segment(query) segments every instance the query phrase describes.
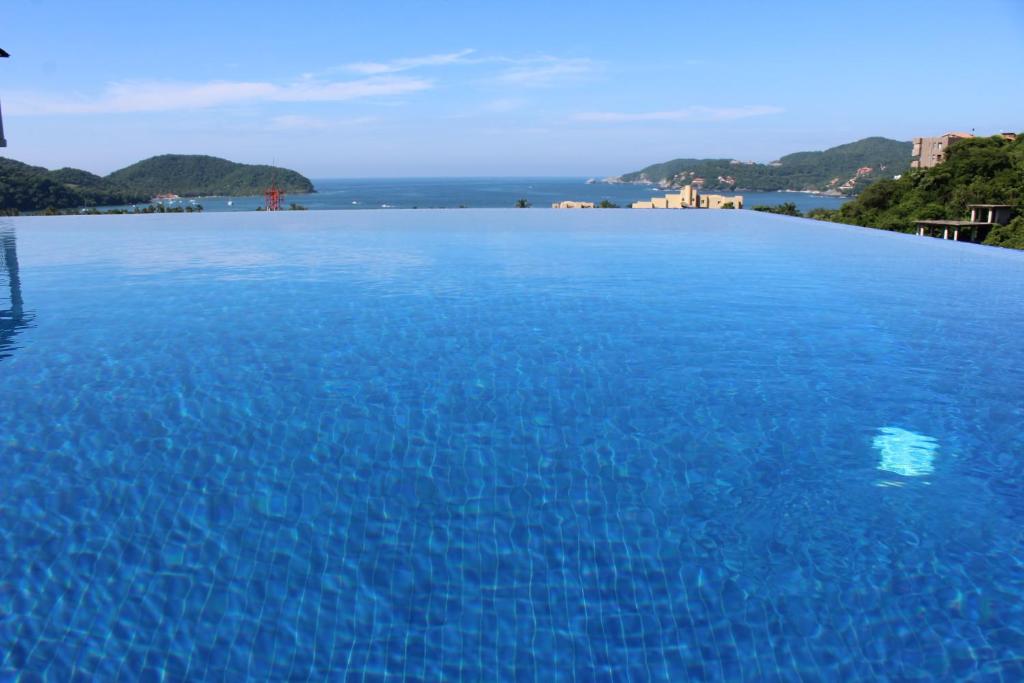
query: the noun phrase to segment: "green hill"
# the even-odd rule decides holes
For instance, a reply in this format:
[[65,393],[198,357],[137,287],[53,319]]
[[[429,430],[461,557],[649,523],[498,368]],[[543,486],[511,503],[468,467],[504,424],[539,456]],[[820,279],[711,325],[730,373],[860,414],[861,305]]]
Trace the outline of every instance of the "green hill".
[[48,208],[73,208],[145,202],[149,197],[120,188],[93,174],[75,169],[62,169],[53,171],[0,157],[0,214],[7,213],[38,211]]
[[794,190],[838,191],[847,194],[855,194],[876,180],[902,173],[909,168],[912,144],[880,137],[872,137],[824,150],[789,154],[770,164],[763,164],[726,159],[678,159],[649,166],[639,171],[625,174],[616,180],[623,182],[653,182],[665,187],[678,187],[702,178],[705,190],[738,190],[761,191]]
[[240,164],[210,156],[190,155],[164,155],[142,161],[104,177],[80,169],[62,168],[54,171],[0,157],[0,214],[9,213],[43,211],[48,208],[63,209],[142,203],[159,194],[173,193],[182,196],[239,195],[259,194],[273,183],[289,194],[313,192],[314,188],[308,179],[294,171],[269,166]]
[[858,197],[837,210],[812,212],[812,217],[831,221],[904,232],[913,232],[915,220],[968,218],[967,204],[983,203],[1009,204],[1014,206],[1018,215],[1009,225],[994,229],[985,240],[987,244],[1024,249],[1024,134],[1011,141],[999,136],[961,140],[954,143],[947,149],[947,161],[933,168],[910,171],[897,180],[883,180],[870,186]]
[[173,193],[181,196],[226,195],[251,195],[261,193],[273,183],[289,194],[313,192],[312,182],[295,171],[264,165],[250,165],[237,163],[215,157],[199,155],[163,155],[147,159],[110,174],[105,179],[121,187],[153,196],[158,194]]
[[66,167],[48,172],[48,177],[53,180],[74,188],[117,190],[114,184],[98,175],[83,170]]

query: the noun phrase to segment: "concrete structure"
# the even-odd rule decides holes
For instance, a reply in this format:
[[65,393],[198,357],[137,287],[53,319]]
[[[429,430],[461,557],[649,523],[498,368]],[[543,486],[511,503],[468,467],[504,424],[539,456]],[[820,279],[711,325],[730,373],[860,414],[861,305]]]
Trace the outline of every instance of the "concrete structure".
[[[6,147],[6,142],[3,131],[2,111],[0,111],[0,147]],[[8,53],[2,49],[0,49],[0,58],[5,58],[10,57]]]
[[974,134],[961,132],[949,132],[940,136],[934,137],[922,137],[914,138],[913,142],[912,157],[917,157],[911,161],[911,167],[916,169],[923,168],[930,168],[941,164],[945,159],[946,153],[950,144],[957,140],[973,138]]
[[967,206],[971,214],[971,221],[1002,225],[1006,225],[1010,222],[1013,211],[1013,207],[1009,205],[987,204],[972,204]]
[[583,202],[568,200],[552,204],[552,209],[590,209],[595,208],[595,204],[592,202]]
[[1012,217],[1013,209],[1011,205],[978,204],[968,205],[971,213],[971,220],[967,221],[957,220],[925,220],[916,222],[917,235],[939,237],[956,241],[983,242],[995,225],[1007,225]]
[[664,209],[707,208],[716,209],[725,208],[725,204],[731,204],[733,208],[743,209],[743,196],[732,197],[714,194],[702,194],[692,185],[685,185],[678,194],[669,194],[662,197],[654,197],[650,200],[634,202],[630,207],[636,209]]

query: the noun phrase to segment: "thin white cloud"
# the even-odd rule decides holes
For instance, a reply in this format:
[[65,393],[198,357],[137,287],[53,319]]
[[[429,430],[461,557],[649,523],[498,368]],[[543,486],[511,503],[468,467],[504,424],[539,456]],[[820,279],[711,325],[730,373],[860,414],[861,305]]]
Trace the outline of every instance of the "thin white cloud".
[[541,57],[536,59],[522,60],[501,60],[514,62],[516,65],[497,75],[494,80],[499,83],[506,85],[529,87],[541,87],[553,85],[569,78],[578,78],[593,71],[594,65],[591,60],[584,58],[571,58]]
[[110,83],[100,96],[72,98],[38,93],[12,93],[8,103],[8,112],[13,115],[121,113],[175,111],[262,102],[333,102],[375,97],[402,95],[430,89],[433,81],[400,76],[385,76],[346,81],[322,81],[306,77],[290,83],[280,84],[265,82],[215,81],[200,83],[145,81],[126,81]]
[[537,87],[549,86],[574,78],[579,78],[593,70],[595,65],[592,60],[585,58],[567,58],[545,55],[522,57],[512,57],[496,55],[479,56],[476,50],[469,48],[453,52],[381,61],[354,62],[333,68],[324,73],[343,71],[359,73],[366,76],[377,76],[421,68],[454,65],[478,66],[485,65],[498,68],[482,83],[508,86]]
[[465,49],[456,52],[390,60],[386,62],[361,62],[348,64],[341,68],[346,70],[367,75],[376,75],[399,72],[423,67],[442,66],[466,62],[466,58],[476,51],[472,49]]
[[585,112],[574,115],[573,119],[577,121],[601,123],[623,123],[665,121],[672,122],[699,121],[726,121],[782,113],[783,109],[775,106],[761,105],[748,105],[750,106],[727,107],[692,106],[676,110],[632,113],[626,112]]
[[280,130],[326,130],[352,126],[364,125],[377,121],[376,117],[359,117],[344,119],[334,119],[294,114],[272,117],[269,122],[269,128]]
[[402,95],[429,89],[433,86],[433,81],[406,77],[382,77],[350,81],[331,82],[303,81],[278,88],[272,100],[286,102],[341,101],[369,97]]

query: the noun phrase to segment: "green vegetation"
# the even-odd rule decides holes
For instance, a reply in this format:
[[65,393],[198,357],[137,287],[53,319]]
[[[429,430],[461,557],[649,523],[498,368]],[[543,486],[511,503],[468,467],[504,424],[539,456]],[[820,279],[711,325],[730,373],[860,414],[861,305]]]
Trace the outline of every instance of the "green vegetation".
[[285,193],[308,193],[314,190],[311,182],[297,172],[265,165],[253,165],[241,164],[210,156],[196,155],[162,155],[142,161],[110,174],[106,179],[121,187],[146,194],[150,197],[165,193],[173,193],[181,196],[244,195],[260,194],[273,183]]
[[[117,215],[167,213],[199,213],[204,210],[201,204],[191,205],[180,207],[168,207],[160,203],[138,207],[134,207],[130,209],[112,209],[100,210],[95,208],[71,209],[57,209],[51,206],[38,214],[40,215]],[[15,212],[7,215],[19,215]]]
[[1024,250],[1024,216],[1018,216],[1011,221],[1008,225],[994,228],[985,241],[986,244],[1008,248]]
[[519,198],[515,204],[515,208],[530,208],[531,206],[530,202],[524,198]]
[[875,181],[902,173],[909,168],[911,157],[911,143],[879,137],[872,137],[821,151],[791,153],[770,164],[761,164],[725,159],[679,159],[654,165],[619,177],[622,182],[652,182],[671,187],[679,187],[699,178],[703,179],[704,190],[747,190],[751,191],[806,190],[822,191],[833,190],[856,194]]
[[0,157],[0,212],[8,214],[42,210],[50,207],[58,209],[134,203],[149,200],[148,196],[124,190],[96,175],[75,169],[61,169],[53,171]]
[[64,168],[53,171],[0,157],[0,215],[15,215],[19,213],[88,208],[99,206],[144,203],[157,194],[173,193],[180,196],[241,195],[258,194],[273,183],[287,193],[313,192],[313,185],[308,179],[293,171],[271,167],[240,164],[213,157],[192,155],[164,155],[143,161],[103,177],[78,169]]
[[754,211],[799,217],[804,216],[797,208],[794,202],[788,202],[778,205],[760,205],[752,207],[753,212]]
[[984,243],[1013,248],[1024,248],[1024,165],[1024,135],[1011,142],[999,136],[956,141],[947,149],[947,160],[934,168],[910,171],[897,180],[884,180],[874,184],[856,198],[836,210],[819,210],[808,216],[825,220],[903,232],[913,232],[917,220],[940,219],[963,220],[969,218],[967,204],[983,203],[1012,205],[1019,216],[1008,225],[993,229]]
[[618,204],[612,202],[606,199],[604,199],[598,204],[598,208],[606,209],[611,208],[621,208]]

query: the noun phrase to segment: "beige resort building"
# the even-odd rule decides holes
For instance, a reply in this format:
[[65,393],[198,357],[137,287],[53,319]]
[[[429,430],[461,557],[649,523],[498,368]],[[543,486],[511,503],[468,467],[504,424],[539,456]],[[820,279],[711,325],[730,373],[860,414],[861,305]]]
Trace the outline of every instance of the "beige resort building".
[[739,195],[731,197],[715,194],[702,194],[691,185],[685,185],[678,194],[668,194],[662,197],[654,197],[650,200],[634,202],[630,207],[636,209],[673,209],[698,208],[721,209],[728,203],[734,208],[743,209],[743,197]]
[[592,202],[584,202],[568,200],[552,204],[552,209],[590,209],[595,208],[595,204]]

